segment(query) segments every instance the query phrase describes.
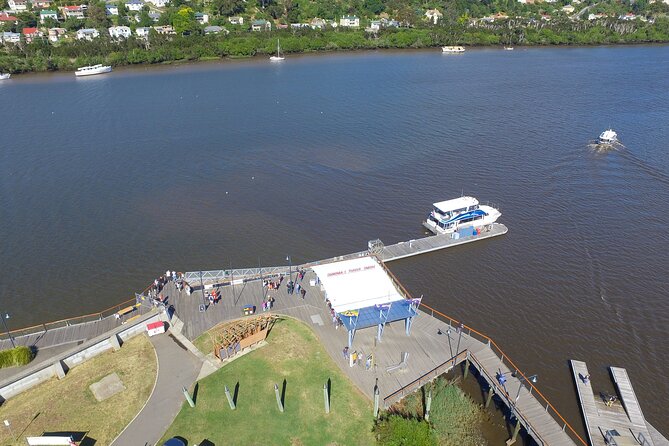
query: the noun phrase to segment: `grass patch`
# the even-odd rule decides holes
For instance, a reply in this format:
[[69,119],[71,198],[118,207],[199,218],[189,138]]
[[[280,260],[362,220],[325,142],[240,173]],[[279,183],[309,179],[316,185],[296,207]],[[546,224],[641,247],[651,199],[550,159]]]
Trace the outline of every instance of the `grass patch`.
[[33,351],[29,347],[23,346],[19,346],[14,348],[0,351],[0,368],[10,367],[17,366],[22,366],[26,365],[31,362],[34,357]]
[[[55,378],[6,401],[1,408],[2,418],[11,421],[13,433],[19,440],[12,439],[7,429],[0,430],[0,445],[25,445],[25,436],[40,436],[43,432],[64,431],[73,431],[88,432],[88,436],[96,440],[96,445],[109,445],[112,441],[140,410],[151,393],[156,378],[157,364],[154,350],[146,335],[140,335],[126,342],[120,350],[106,352],[70,370],[62,381]],[[101,402],[97,402],[89,388],[94,383],[113,372],[117,373],[127,389]]]
[[390,413],[409,419],[422,419],[424,415],[425,400],[431,388],[432,394],[432,402],[430,414],[430,423],[436,435],[438,444],[444,446],[475,446],[487,443],[481,432],[481,424],[485,418],[481,408],[452,381],[441,377],[426,385],[419,391],[408,396],[399,403],[391,408]]
[[[181,436],[195,445],[206,439],[216,444],[235,445],[366,445],[375,443],[372,431],[373,422],[371,402],[362,395],[341,371],[323,348],[310,328],[298,321],[286,319],[275,324],[267,339],[269,345],[242,356],[199,382],[195,409],[185,405],[164,437]],[[274,391],[275,382],[280,388],[286,379],[285,402],[285,413],[279,413]],[[331,412],[327,416],[324,411],[323,385],[331,379]],[[239,382],[237,408],[234,412],[229,408],[224,390],[226,384],[233,395]]]

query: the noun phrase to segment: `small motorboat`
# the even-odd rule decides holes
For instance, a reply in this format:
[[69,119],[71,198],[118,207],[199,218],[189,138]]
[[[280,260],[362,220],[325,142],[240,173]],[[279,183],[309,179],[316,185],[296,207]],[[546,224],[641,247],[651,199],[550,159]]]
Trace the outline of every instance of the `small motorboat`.
[[10,78],[11,77],[11,73],[0,73],[0,80],[5,80]]
[[617,134],[614,130],[611,129],[607,129],[599,135],[598,139],[598,143],[601,144],[610,144],[614,143],[618,141]]
[[465,48],[461,46],[443,46],[442,48],[442,52],[445,53],[461,53],[465,52]]

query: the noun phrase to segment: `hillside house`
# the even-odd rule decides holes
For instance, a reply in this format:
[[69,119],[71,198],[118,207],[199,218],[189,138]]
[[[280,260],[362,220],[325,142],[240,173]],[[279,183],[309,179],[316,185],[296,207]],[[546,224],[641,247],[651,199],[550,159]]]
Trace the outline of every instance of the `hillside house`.
[[27,43],[31,43],[33,40],[40,39],[44,36],[43,32],[38,29],[39,28],[33,27],[29,27],[27,28],[23,28],[22,33]]
[[357,16],[353,15],[354,16],[342,16],[339,22],[339,25],[343,27],[355,28],[359,28],[360,24],[360,20]]
[[152,3],[155,7],[162,8],[166,7],[170,2],[170,0],[145,0],[149,3]]
[[148,39],[151,27],[139,27],[135,29],[135,32],[138,38],[147,39]]
[[28,0],[8,0],[8,5],[11,11],[14,12],[23,12],[28,10]]
[[35,0],[31,2],[32,7],[35,9],[47,9],[51,7],[51,1],[49,0]]
[[242,25],[244,24],[244,20],[243,17],[237,16],[233,16],[228,19],[231,25]]
[[195,13],[195,20],[200,24],[206,24],[209,22],[209,18],[208,14],[199,12],[197,13]]
[[58,20],[58,15],[56,11],[52,10],[43,10],[41,11],[40,12],[39,19],[42,24],[48,19]]
[[127,26],[113,26],[108,28],[109,35],[114,39],[126,39],[130,37],[132,33],[130,28]]
[[218,34],[222,32],[228,32],[223,27],[214,25],[212,26],[208,26],[204,28],[204,31],[205,35],[214,34]]
[[99,32],[97,29],[89,28],[83,28],[85,29],[81,29],[76,32],[76,36],[77,40],[86,40],[91,41],[96,38],[100,36]]
[[8,25],[17,24],[18,22],[18,18],[5,12],[0,12],[0,26],[4,25]]
[[8,32],[3,32],[1,33],[0,34],[0,42],[7,43],[19,43],[21,39],[21,35],[20,33]]
[[118,5],[110,3],[109,3],[105,5],[106,15],[109,16],[118,16],[119,14]]
[[427,19],[429,21],[436,25],[440,19],[441,20],[443,18],[443,14],[437,9],[429,9],[425,12],[425,16]]
[[262,20],[254,20],[252,23],[251,27],[252,31],[271,31],[272,27],[272,26],[271,22],[264,20],[260,19]]
[[62,9],[63,15],[66,19],[71,18],[84,19],[85,17],[84,8],[80,5],[76,5],[72,6],[64,6]]
[[48,31],[48,40],[53,43],[55,43],[62,39],[66,34],[67,32],[68,31],[64,28],[50,28]]
[[144,6],[144,1],[140,0],[127,0],[125,3],[125,7],[130,11],[137,11],[135,12],[141,11]]
[[159,34],[168,35],[172,35],[176,34],[173,27],[170,25],[165,25],[163,26],[153,26],[153,29]]

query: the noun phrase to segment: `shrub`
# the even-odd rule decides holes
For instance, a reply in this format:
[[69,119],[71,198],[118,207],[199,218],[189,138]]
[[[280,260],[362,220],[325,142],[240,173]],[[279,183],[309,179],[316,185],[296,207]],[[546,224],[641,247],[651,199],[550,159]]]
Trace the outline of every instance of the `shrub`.
[[437,444],[435,433],[427,422],[421,420],[410,418],[405,418],[399,415],[392,414],[387,417],[379,420],[374,429],[377,439],[378,444],[384,446],[436,446]]
[[24,346],[20,346],[15,348],[7,350],[0,351],[0,368],[10,367],[15,366],[21,366],[26,365],[31,362],[34,357],[33,352],[29,347]]

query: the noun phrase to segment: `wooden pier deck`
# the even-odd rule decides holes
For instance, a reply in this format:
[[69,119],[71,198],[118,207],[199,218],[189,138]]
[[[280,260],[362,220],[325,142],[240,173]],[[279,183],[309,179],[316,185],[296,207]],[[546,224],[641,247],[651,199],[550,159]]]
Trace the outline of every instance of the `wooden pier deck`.
[[384,262],[388,262],[452,247],[506,234],[509,230],[506,226],[500,223],[493,223],[489,230],[485,230],[479,235],[454,238],[452,234],[445,234],[430,236],[413,240],[401,242],[396,244],[385,246],[378,251],[373,253]]
[[[204,301],[200,289],[190,295],[178,291],[170,284],[167,288],[169,303],[175,306],[177,316],[184,322],[183,334],[192,340],[219,323],[241,317],[243,305],[255,305],[258,312],[262,312],[262,302],[268,296],[273,296],[275,301],[272,313],[293,317],[311,326],[327,351],[340,368],[365,395],[372,399],[374,386],[378,385],[383,404],[387,407],[398,401],[405,395],[414,391],[437,375],[446,372],[468,359],[504,403],[513,409],[528,433],[541,445],[570,445],[587,443],[570,433],[571,427],[553,417],[554,409],[538,398],[536,388],[532,393],[521,379],[511,374],[517,369],[508,359],[500,356],[486,340],[467,328],[459,332],[452,320],[439,320],[431,309],[420,311],[413,324],[410,336],[406,336],[403,320],[387,324],[381,342],[376,342],[376,328],[362,329],[356,333],[352,349],[366,355],[373,354],[375,366],[368,370],[363,365],[351,367],[343,357],[342,350],[347,344],[347,333],[343,327],[337,329],[333,324],[320,285],[309,285],[315,274],[309,269],[302,283],[307,292],[304,299],[297,295],[288,295],[286,290],[287,276],[279,290],[266,291],[258,279],[234,287],[230,285],[218,287],[223,299],[218,304],[210,305],[206,311],[200,312],[198,307]],[[402,351],[409,354],[406,366],[393,372],[388,369],[400,362]],[[505,373],[508,381],[501,387],[495,378],[497,372]]]
[[586,362],[571,359],[570,363],[575,384],[590,443],[593,446],[604,446],[608,444],[605,439],[607,431],[615,430],[623,437],[632,437],[640,444],[646,446],[668,446],[669,441],[665,438],[645,420],[629,378],[625,369],[616,367],[609,367],[616,386],[620,400],[607,405],[603,397],[594,394],[590,380],[583,379],[589,376]]

